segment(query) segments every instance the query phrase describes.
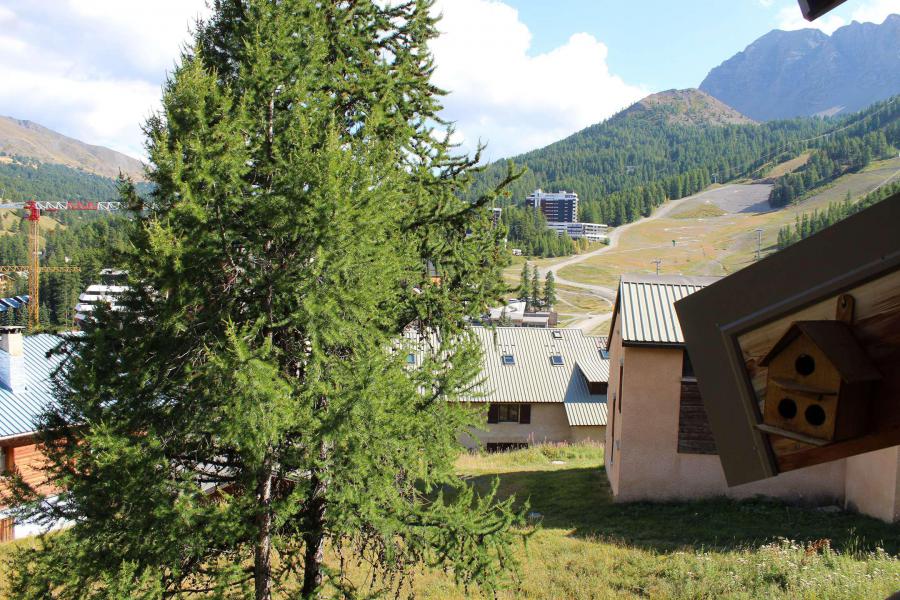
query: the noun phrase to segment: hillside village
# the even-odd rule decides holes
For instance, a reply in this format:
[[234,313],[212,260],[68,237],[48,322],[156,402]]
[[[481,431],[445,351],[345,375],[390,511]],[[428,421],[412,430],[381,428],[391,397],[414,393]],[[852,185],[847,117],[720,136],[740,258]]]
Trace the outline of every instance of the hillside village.
[[[230,0],[213,6],[164,84],[161,111],[144,124],[146,154],[141,160],[18,117],[0,117],[0,559],[0,598],[298,598],[407,596],[417,598],[886,598],[900,592],[900,357],[900,84],[892,70],[900,53],[900,14],[835,30],[771,31],[710,71],[697,88],[658,91],[556,142],[492,162],[456,154],[455,140],[432,129],[442,115],[428,46],[441,31],[420,3],[323,5]],[[815,22],[842,2],[805,0],[789,8]]]

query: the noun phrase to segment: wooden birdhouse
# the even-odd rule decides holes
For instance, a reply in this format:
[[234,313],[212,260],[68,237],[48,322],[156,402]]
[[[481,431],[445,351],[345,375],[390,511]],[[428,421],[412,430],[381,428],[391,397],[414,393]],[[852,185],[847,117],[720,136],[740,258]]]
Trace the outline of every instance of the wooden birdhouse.
[[768,368],[762,425],[760,429],[800,441],[817,445],[854,438],[864,434],[869,426],[869,407],[871,395],[881,379],[881,375],[858,342],[849,323],[841,320],[795,321],[759,364]]

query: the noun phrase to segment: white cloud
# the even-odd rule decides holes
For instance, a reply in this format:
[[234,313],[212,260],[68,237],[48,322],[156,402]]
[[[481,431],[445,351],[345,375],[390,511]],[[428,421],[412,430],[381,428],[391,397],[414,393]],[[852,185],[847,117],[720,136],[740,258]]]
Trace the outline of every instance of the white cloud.
[[853,20],[861,22],[872,22],[878,24],[883,23],[887,16],[891,14],[900,13],[900,0],[871,0],[870,2],[864,3],[854,10],[851,16]]
[[451,93],[445,100],[445,117],[456,122],[457,132],[464,141],[463,148],[471,151],[480,139],[488,144],[487,156],[491,158],[505,157],[550,143],[607,117],[647,94],[644,89],[625,83],[621,78],[610,73],[607,64],[608,47],[587,33],[575,33],[565,44],[546,53],[533,56],[528,54],[532,36],[527,26],[519,20],[517,11],[502,2],[487,0],[442,0],[437,7],[444,16],[439,25],[442,35],[431,44],[437,65],[434,82]]
[[0,114],[31,120],[89,143],[104,145],[139,158],[144,156],[141,124],[159,105],[162,84],[168,71],[173,68],[182,44],[189,39],[189,27],[205,10],[205,0],[160,0],[150,3],[133,0],[46,0],[36,3],[25,0],[10,0],[0,11],[0,52],[4,57],[0,67]]
[[[105,145],[134,156],[144,157],[141,124],[158,105],[165,73],[173,68],[182,44],[189,40],[188,29],[198,15],[206,15],[205,0],[41,0],[2,0],[0,19],[0,114],[32,120],[86,142]],[[498,0],[442,0],[439,6],[445,17],[438,27],[446,33],[432,43],[437,65],[435,83],[453,92],[445,100],[445,117],[458,123],[454,140],[462,143],[464,150],[473,150],[479,139],[489,143],[488,155],[497,158],[542,146],[601,120],[645,95],[645,91],[608,72],[606,45],[586,33],[574,33],[567,42],[544,54],[529,55],[532,34],[513,8]]]
[[774,0],[758,0],[760,5],[766,8],[770,7],[774,4]]
[[803,18],[798,5],[794,3],[781,9],[777,15],[777,27],[782,30],[789,31],[803,29],[818,29],[829,35],[839,28],[848,23],[842,18],[832,14],[825,15],[811,22]]
[[[802,16],[799,8],[795,2],[779,10],[777,17],[778,29],[791,30],[810,28],[817,28],[830,35],[836,30],[851,22],[833,13],[827,14],[811,22],[805,20]],[[850,21],[867,22],[881,24],[889,14],[900,13],[900,0],[870,0],[866,2],[859,3],[850,15]]]

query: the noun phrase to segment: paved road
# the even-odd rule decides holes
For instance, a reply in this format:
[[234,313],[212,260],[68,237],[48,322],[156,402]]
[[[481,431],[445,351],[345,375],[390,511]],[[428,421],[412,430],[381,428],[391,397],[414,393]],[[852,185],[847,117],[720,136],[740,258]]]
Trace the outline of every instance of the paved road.
[[[613,229],[609,237],[609,244],[596,250],[583,254],[570,257],[543,269],[539,269],[540,277],[544,278],[548,272],[553,272],[557,284],[583,289],[596,295],[606,300],[611,304],[615,302],[617,290],[603,286],[578,282],[565,279],[559,275],[559,270],[582,262],[617,248],[621,236],[633,227],[643,223],[667,216],[674,210],[710,194],[720,198],[724,194],[735,192],[742,188],[759,187],[736,184],[732,184],[705,191],[695,195],[668,202],[648,216]],[[603,313],[598,315],[586,314],[582,320],[574,322],[570,326],[579,328],[585,331],[591,331],[605,321],[611,318],[611,313]]]

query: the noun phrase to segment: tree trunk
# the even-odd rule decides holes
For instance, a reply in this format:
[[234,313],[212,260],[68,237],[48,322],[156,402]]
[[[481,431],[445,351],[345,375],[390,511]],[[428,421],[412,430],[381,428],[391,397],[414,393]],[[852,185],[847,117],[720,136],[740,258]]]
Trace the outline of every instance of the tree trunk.
[[271,600],[272,595],[271,564],[271,532],[272,516],[270,508],[272,492],[273,476],[271,465],[271,458],[267,458],[265,463],[263,475],[258,484],[257,493],[258,500],[261,510],[257,518],[257,540],[255,548],[254,565],[255,600]]
[[322,582],[322,565],[324,558],[325,526],[325,494],[327,484],[318,473],[314,473],[311,480],[312,485],[308,503],[306,532],[304,534],[305,549],[304,568],[304,580],[301,594],[304,599],[311,600],[318,597]]

